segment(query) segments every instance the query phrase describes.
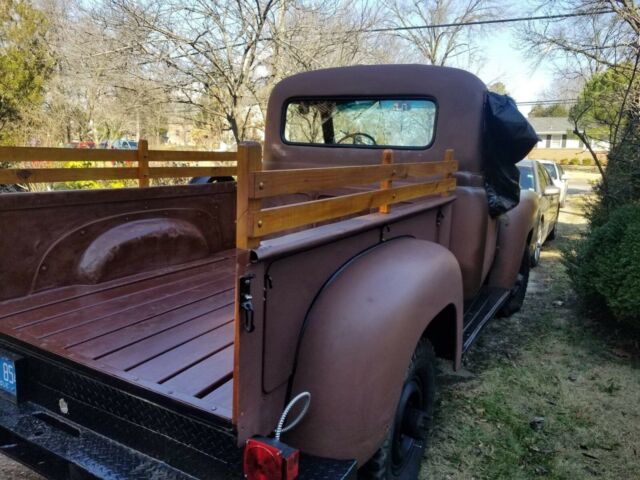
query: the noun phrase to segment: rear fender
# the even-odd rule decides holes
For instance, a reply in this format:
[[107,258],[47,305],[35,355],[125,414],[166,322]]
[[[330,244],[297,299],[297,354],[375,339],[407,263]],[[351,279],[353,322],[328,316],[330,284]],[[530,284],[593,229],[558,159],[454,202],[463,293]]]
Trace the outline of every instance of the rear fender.
[[528,247],[527,240],[529,234],[535,227],[536,214],[538,209],[538,199],[536,194],[528,190],[522,190],[519,203],[516,207],[500,217],[499,233],[495,260],[487,281],[487,285],[510,289],[514,286],[524,253]]
[[386,242],[355,259],[329,283],[319,295],[309,314],[301,345],[293,392],[310,391],[311,405],[306,419],[284,440],[308,453],[340,459],[354,458],[361,464],[375,453],[391,424],[413,351],[432,320],[445,310],[450,313],[451,336],[456,366],[460,364],[462,329],[462,280],[459,265],[451,252],[436,243],[410,238],[402,238]]

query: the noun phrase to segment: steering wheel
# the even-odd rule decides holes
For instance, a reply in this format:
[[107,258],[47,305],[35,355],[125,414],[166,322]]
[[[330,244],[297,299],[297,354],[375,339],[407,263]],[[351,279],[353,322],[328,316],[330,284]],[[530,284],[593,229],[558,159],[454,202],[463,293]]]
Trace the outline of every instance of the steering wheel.
[[357,145],[377,145],[376,140],[370,135],[366,133],[360,132],[353,132],[355,133],[348,134],[343,137],[336,142],[341,145],[345,140],[352,139],[352,144]]

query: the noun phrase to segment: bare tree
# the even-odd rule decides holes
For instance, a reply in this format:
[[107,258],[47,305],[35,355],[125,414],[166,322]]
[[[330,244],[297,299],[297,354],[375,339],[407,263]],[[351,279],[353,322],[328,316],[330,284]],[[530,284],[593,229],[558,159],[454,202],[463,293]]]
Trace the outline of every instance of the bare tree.
[[[479,46],[477,39],[484,32],[480,26],[471,28],[462,24],[495,18],[497,10],[495,2],[491,0],[388,0],[386,5],[390,13],[389,26],[403,29],[397,31],[396,35],[404,40],[418,52],[423,59],[434,65],[454,65],[464,67],[469,67],[478,60]],[[423,25],[448,25],[438,28],[415,28]]]
[[[171,91],[175,102],[197,107],[200,112],[199,122],[209,120],[213,129],[222,123],[236,141],[257,136],[261,126],[267,94],[276,82],[286,76],[302,71],[332,66],[366,62],[375,50],[376,40],[366,36],[365,30],[374,24],[375,7],[359,0],[222,0],[218,2],[195,0],[187,3],[177,0],[105,0],[103,8],[96,10],[93,16],[101,19],[104,30],[115,29],[134,33],[122,37],[120,51],[134,51],[144,67],[144,77]],[[164,65],[170,75],[159,76],[156,69]]]
[[574,123],[574,132],[586,146],[603,175],[604,169],[592,145],[594,140],[606,140],[591,136],[586,120],[594,116],[589,113],[606,102],[607,108],[614,104],[618,109],[606,123],[606,139],[612,146],[620,142],[624,122],[632,113],[634,103],[638,96],[638,62],[640,58],[640,11],[635,2],[627,0],[562,0],[553,2],[541,2],[537,7],[537,13],[573,12],[581,15],[568,19],[528,23],[519,31],[523,48],[537,55],[538,61],[553,61],[557,66],[560,76],[579,81],[582,85],[596,74],[606,71],[613,72],[622,84],[611,93],[619,98],[606,98],[602,95],[592,101],[583,98],[572,110],[572,119]]
[[[104,28],[132,32],[127,37],[120,39],[120,49],[134,51],[141,64],[146,67],[142,70],[143,79],[155,81],[158,86],[172,91],[174,101],[197,106],[209,115],[223,119],[236,141],[245,138],[252,114],[250,106],[245,103],[249,85],[261,77],[259,56],[267,29],[267,22],[279,0],[224,0],[217,2],[197,0],[187,3],[177,0],[106,0],[105,7],[94,15],[102,19]],[[170,75],[158,76],[158,68],[164,65]]]

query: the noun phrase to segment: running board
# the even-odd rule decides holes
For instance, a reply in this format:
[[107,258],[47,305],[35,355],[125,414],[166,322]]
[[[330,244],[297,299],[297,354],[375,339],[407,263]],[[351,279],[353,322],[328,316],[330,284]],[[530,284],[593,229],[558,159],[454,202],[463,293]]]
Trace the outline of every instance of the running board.
[[500,308],[508,299],[510,294],[510,290],[496,287],[483,287],[477,295],[471,302],[465,310],[463,321],[464,326],[463,333],[463,354],[471,346],[484,326],[492,319]]

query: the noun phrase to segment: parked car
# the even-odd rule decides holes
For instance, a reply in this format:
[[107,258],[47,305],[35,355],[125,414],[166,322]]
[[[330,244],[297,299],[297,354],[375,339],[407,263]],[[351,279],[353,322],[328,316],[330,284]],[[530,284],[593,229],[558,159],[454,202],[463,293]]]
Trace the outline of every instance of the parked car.
[[133,140],[120,139],[115,141],[111,144],[111,149],[121,149],[134,150],[138,148],[138,142]]
[[568,175],[564,171],[563,167],[555,162],[550,160],[538,160],[543,166],[548,173],[556,187],[560,188],[560,206],[564,207],[566,200],[568,188]]
[[[218,153],[225,162],[237,158],[237,167],[204,167],[212,177],[235,175],[238,181],[117,190],[90,190],[0,195],[0,225],[15,225],[0,236],[0,367],[6,375],[0,383],[0,450],[51,478],[292,479],[417,479],[435,406],[437,356],[459,368],[466,351],[498,311],[513,313],[522,305],[527,284],[536,194],[514,188],[514,163],[536,144],[536,135],[511,99],[491,93],[478,77],[458,69],[416,65],[379,65],[327,69],[299,74],[280,82],[270,95],[263,153],[259,144],[241,144],[237,153]],[[197,153],[149,151],[149,158],[195,158]],[[548,225],[545,211],[537,230]]]
[[555,186],[547,171],[539,161],[527,159],[518,163],[518,168],[520,172],[520,186],[522,190],[528,190],[536,193],[537,199],[537,206],[533,229],[533,235],[531,243],[531,266],[536,266],[539,262],[542,245],[548,240],[553,240],[556,235],[556,229],[560,206],[560,189]]

